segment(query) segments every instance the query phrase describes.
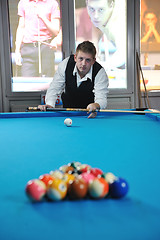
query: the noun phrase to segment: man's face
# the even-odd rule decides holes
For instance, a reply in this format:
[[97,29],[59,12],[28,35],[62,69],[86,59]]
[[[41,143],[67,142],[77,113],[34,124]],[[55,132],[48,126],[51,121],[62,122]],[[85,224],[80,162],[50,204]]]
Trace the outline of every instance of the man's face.
[[113,10],[109,5],[108,7],[108,1],[106,0],[101,0],[97,1],[93,0],[89,0],[87,1],[86,2],[87,6],[87,10],[93,24],[97,27],[105,26],[107,23],[110,17]]
[[154,13],[150,13],[146,14],[146,15],[144,19],[144,22],[147,28],[148,27],[149,27],[153,25],[154,27],[156,25],[157,21],[157,19]]
[[76,64],[80,77],[84,77],[89,71],[91,67],[95,62],[95,58],[93,58],[92,54],[81,52],[83,51],[78,51],[78,53],[74,55],[74,59],[76,63]]

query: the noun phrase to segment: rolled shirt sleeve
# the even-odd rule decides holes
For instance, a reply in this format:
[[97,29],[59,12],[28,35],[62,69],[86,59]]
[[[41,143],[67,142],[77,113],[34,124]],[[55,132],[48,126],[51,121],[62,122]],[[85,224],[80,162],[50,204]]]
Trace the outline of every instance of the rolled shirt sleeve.
[[50,85],[50,86],[47,91],[46,96],[46,104],[48,105],[52,105],[50,106],[55,107],[55,105],[58,95],[61,95],[64,90],[65,86],[65,71],[68,61],[69,57],[65,59],[58,65],[58,68]]
[[99,104],[101,109],[103,109],[107,107],[107,99],[108,91],[109,81],[106,71],[105,72],[104,68],[101,68],[99,72],[97,74],[95,78],[94,92],[95,96],[94,102],[98,103]]

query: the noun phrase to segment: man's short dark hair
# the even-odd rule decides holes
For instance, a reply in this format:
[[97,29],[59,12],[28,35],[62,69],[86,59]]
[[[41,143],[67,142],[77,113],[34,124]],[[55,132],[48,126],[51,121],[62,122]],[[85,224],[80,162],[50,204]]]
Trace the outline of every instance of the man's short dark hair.
[[89,41],[85,41],[81,43],[77,46],[76,51],[76,55],[79,51],[83,51],[82,52],[91,54],[93,57],[94,59],[96,55],[96,49],[93,43]]

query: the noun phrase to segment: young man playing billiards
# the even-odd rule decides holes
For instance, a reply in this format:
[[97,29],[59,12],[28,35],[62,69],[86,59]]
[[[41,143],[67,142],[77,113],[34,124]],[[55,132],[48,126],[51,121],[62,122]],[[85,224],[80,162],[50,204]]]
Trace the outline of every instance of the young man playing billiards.
[[61,94],[64,109],[65,108],[86,108],[90,114],[88,118],[93,118],[97,115],[95,110],[107,108],[108,79],[108,77],[104,69],[96,60],[96,49],[92,42],[84,41],[77,46],[76,53],[65,59],[60,63],[52,81],[47,91],[46,96],[46,105],[39,105],[38,107],[41,111],[45,111],[47,108],[51,108],[55,107],[57,96]]

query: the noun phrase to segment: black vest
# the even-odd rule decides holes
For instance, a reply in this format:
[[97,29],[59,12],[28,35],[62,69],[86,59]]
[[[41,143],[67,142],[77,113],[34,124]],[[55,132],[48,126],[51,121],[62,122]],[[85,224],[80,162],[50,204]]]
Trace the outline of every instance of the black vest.
[[62,95],[62,100],[64,109],[65,108],[86,108],[88,105],[89,104],[94,102],[94,95],[93,91],[94,87],[94,81],[95,77],[99,71],[102,67],[99,63],[95,62],[93,66],[92,75],[92,81],[88,77],[87,81],[82,82],[78,88],[77,85],[77,81],[76,74],[74,77],[73,72],[75,66],[74,55],[71,55],[67,64],[67,66],[65,72],[65,91]]

